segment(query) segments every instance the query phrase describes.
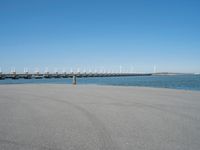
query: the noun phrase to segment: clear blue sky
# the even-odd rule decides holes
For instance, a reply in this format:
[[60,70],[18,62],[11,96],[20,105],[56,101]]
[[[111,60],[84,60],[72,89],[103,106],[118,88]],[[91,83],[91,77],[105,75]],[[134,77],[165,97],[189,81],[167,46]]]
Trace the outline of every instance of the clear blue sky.
[[36,67],[43,71],[46,66],[53,70],[55,68],[61,69],[65,67],[66,69],[75,68],[93,68],[118,69],[120,64],[125,69],[132,67],[137,71],[152,72],[155,64],[158,71],[187,72],[200,72],[200,0],[111,0],[21,0],[0,0],[0,66],[2,70],[7,71],[13,66],[20,71],[25,67],[33,69]]

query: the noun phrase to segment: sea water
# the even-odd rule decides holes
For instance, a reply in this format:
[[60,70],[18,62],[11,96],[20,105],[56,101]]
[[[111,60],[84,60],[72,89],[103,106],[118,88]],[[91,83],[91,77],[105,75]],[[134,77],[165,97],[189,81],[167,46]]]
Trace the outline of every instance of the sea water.
[[[139,86],[146,87],[167,88],[177,89],[192,90],[196,90],[200,91],[200,75],[165,75],[161,76],[143,76],[123,77],[95,77],[81,78],[77,78],[77,84],[91,84],[104,85],[125,86]],[[73,79],[69,78],[59,78],[55,79],[53,78],[51,79],[22,79],[14,80],[10,79],[0,80],[0,84],[28,84],[32,83],[37,84],[41,83],[50,84],[71,84]]]

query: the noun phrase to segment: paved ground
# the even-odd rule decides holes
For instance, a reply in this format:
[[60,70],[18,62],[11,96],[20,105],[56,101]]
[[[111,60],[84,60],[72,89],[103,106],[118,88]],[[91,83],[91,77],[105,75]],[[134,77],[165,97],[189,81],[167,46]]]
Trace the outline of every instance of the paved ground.
[[200,150],[200,92],[194,92],[173,90],[145,88],[127,87],[95,86],[89,86],[83,85],[79,86],[63,85],[0,85],[0,150]]

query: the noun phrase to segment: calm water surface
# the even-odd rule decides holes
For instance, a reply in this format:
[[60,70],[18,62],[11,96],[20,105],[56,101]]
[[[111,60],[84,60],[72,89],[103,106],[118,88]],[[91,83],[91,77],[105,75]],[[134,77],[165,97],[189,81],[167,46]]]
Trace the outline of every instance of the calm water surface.
[[[148,76],[128,77],[109,77],[83,78],[78,78],[77,80],[78,84],[88,84],[107,85],[130,86],[138,86],[149,87],[168,88],[177,89],[192,90],[196,90],[200,91],[200,75],[175,75],[173,76]],[[8,79],[4,80],[0,80],[0,84],[23,84],[32,83],[36,84],[40,83],[53,84],[71,84],[73,79],[69,78],[65,79],[61,78],[62,79],[22,79],[14,80]]]

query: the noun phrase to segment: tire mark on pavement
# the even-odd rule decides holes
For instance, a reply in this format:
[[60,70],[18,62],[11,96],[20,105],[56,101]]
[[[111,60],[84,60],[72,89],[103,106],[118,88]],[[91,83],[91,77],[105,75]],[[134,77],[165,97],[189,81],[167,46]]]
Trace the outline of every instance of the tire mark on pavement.
[[[82,113],[80,114],[84,114],[84,115],[92,125],[98,138],[99,143],[98,146],[99,150],[117,150],[118,148],[117,143],[114,142],[108,130],[102,122],[93,114],[84,108],[78,105],[71,102],[67,101],[63,99],[56,99],[51,97],[45,96],[41,96],[36,94],[32,94],[28,93],[28,94],[24,92],[20,92],[21,94],[35,97],[40,98],[41,98],[40,100],[41,102],[41,99],[47,101],[45,100],[50,100],[55,102],[62,103],[72,106],[72,107],[80,112]],[[36,100],[38,101],[39,100],[35,99]],[[18,93],[19,95],[19,92]]]
[[39,98],[44,98],[54,101],[62,103],[65,103],[71,106],[80,112],[82,113],[80,114],[84,114],[85,117],[90,121],[94,128],[96,133],[97,133],[98,139],[100,144],[97,146],[99,146],[99,150],[116,150],[116,143],[114,143],[109,132],[103,123],[93,114],[87,110],[80,106],[76,104],[63,100],[59,99],[55,99],[48,97],[43,96]]
[[36,145],[28,143],[24,144],[19,142],[9,140],[1,139],[0,140],[0,148],[5,147],[7,147],[7,145],[11,146],[12,145],[19,147],[28,148],[26,149],[34,148],[35,150],[35,148],[39,150],[59,150],[61,149],[49,148],[51,147]]

